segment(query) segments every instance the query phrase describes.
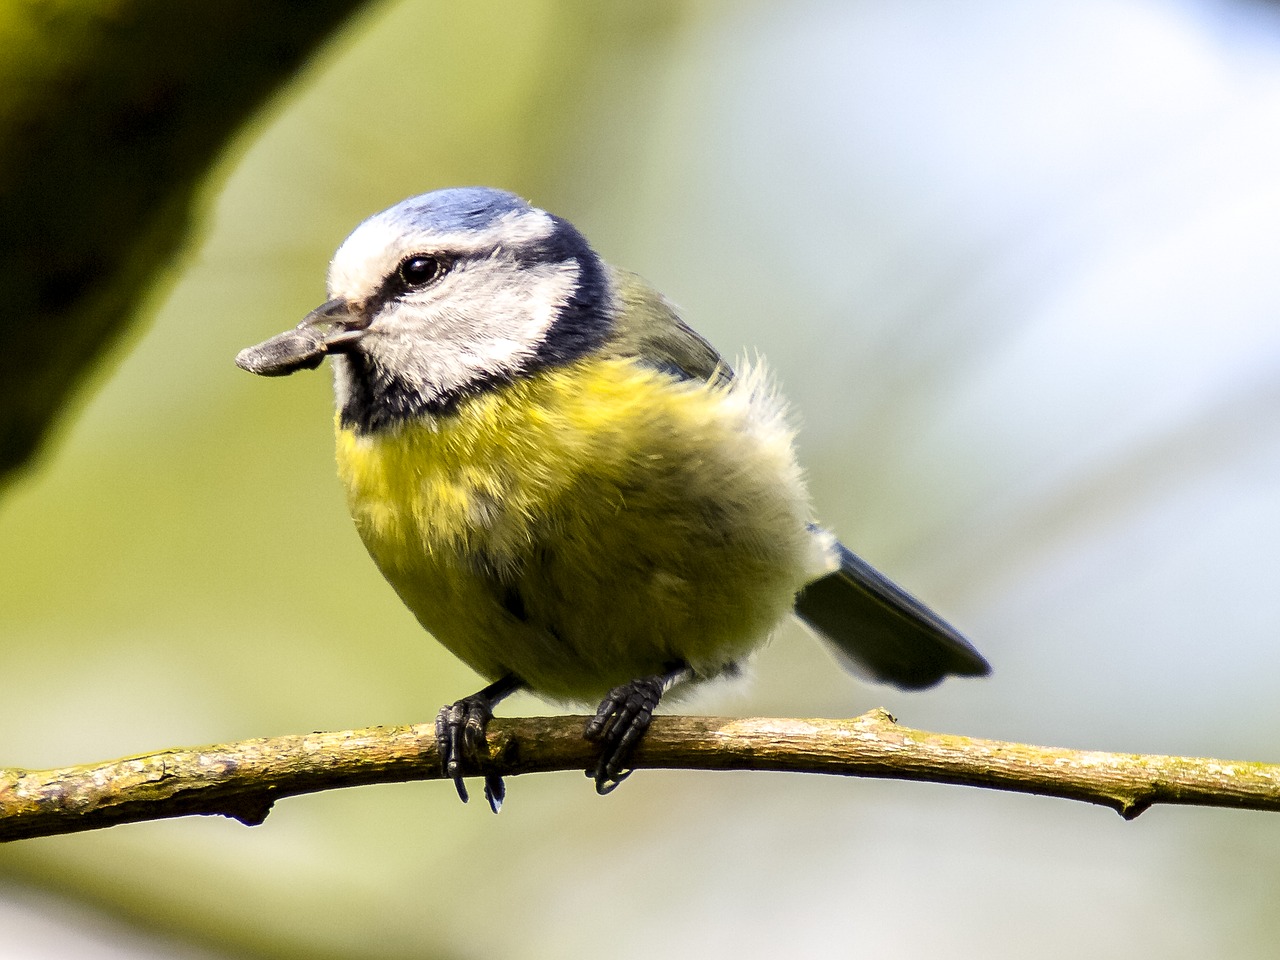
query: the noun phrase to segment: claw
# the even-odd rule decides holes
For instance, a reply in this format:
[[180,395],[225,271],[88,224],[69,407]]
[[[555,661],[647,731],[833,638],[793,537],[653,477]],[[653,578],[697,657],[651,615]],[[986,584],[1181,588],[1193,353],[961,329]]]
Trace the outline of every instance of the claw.
[[653,713],[664,693],[676,684],[692,677],[692,670],[683,664],[666,673],[637,679],[613,688],[601,703],[595,715],[588,721],[584,733],[586,739],[601,743],[601,754],[593,770],[588,770],[587,775],[593,777],[598,795],[607,795],[632,773],[627,764],[651,724]]
[[485,797],[493,813],[496,814],[500,812],[505,796],[505,785],[502,777],[495,774],[486,774],[484,786]]
[[[465,803],[469,801],[469,795],[463,779],[463,766],[477,766],[488,757],[487,727],[493,716],[493,706],[523,685],[521,680],[508,675],[475,694],[441,708],[436,718],[435,729],[438,750],[443,774],[453,780],[459,797]],[[505,785],[501,776],[486,772],[484,789],[486,799],[494,814],[500,811],[505,796]]]
[[487,742],[484,735],[488,723],[492,718],[492,709],[488,698],[475,694],[441,708],[436,719],[436,735],[442,770],[445,776],[453,779],[459,797],[465,804],[470,798],[463,779],[462,768],[464,761],[473,764],[487,754]]

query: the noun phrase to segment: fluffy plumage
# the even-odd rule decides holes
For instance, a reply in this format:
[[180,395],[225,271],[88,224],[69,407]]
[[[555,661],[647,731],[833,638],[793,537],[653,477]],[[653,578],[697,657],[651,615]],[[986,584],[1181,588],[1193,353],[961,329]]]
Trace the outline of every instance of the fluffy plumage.
[[742,658],[791,609],[797,590],[827,564],[819,541],[807,531],[808,508],[782,413],[757,371],[721,384],[681,379],[632,358],[590,358],[540,371],[504,387],[466,398],[446,416],[369,434],[339,427],[338,462],[358,531],[382,572],[429,632],[489,680],[514,673],[536,691],[559,699],[597,700],[612,687],[682,660],[705,678]]
[[[636,276],[606,266],[572,225],[505,192],[467,187],[414,197],[363,222],[339,248],[329,269],[330,300],[295,329],[242,353],[237,362],[256,373],[281,374],[335,359],[337,459],[357,529],[383,574],[428,631],[493,685],[440,713],[441,750],[462,794],[461,765],[483,750],[482,732],[493,704],[519,686],[559,700],[605,700],[587,734],[604,742],[596,783],[603,793],[625,777],[625,762],[662,693],[672,685],[731,669],[793,609],[865,676],[907,687],[927,686],[948,674],[985,674],[987,663],[954,629],[839,544],[813,522],[784,409],[759,365],[734,373],[662,297]],[[485,787],[496,810],[502,781],[489,777]]]

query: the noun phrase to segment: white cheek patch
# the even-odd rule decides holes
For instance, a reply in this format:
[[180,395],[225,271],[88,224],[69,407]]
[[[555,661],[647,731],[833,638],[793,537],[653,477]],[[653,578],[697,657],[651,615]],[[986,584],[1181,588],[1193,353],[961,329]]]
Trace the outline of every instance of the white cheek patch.
[[439,399],[476,383],[518,372],[537,354],[562,308],[575,293],[580,269],[575,260],[555,264],[521,265],[509,258],[491,257],[481,261],[466,262],[417,298],[407,297],[389,307],[373,321],[366,336],[365,348],[378,364],[412,385],[427,399]]

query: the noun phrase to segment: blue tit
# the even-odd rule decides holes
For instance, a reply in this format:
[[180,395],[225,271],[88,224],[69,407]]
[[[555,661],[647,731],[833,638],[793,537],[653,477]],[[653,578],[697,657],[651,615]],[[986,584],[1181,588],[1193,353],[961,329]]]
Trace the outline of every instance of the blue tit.
[[[441,710],[435,726],[444,770],[466,800],[462,774],[486,756],[485,729],[499,701],[521,688],[558,702],[600,702],[584,733],[601,751],[591,774],[601,794],[619,784],[660,700],[669,690],[730,673],[793,611],[829,643],[840,661],[864,677],[906,688],[926,688],[948,675],[986,675],[988,663],[954,628],[860,559],[814,522],[783,403],[758,362],[734,370],[642,278],[606,264],[570,223],[502,190],[457,187],[408,199],[364,221],[339,247],[328,269],[328,300],[293,329],[240,353],[238,366],[269,377],[334,361],[337,465],[358,533],[384,577],[428,632],[488,681],[486,688]],[[484,788],[495,812],[504,796],[502,780],[490,774]]]

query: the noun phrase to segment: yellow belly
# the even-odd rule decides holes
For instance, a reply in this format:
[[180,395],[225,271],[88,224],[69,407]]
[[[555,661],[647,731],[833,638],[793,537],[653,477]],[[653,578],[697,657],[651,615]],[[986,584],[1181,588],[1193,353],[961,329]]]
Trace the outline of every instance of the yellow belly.
[[795,594],[820,563],[806,525],[809,509],[784,416],[760,376],[748,372],[727,385],[680,381],[627,359],[585,359],[471,398],[448,415],[426,418],[371,436],[337,429],[337,460],[354,521],[370,554],[410,610],[442,644],[488,679],[514,672],[535,691],[559,699],[595,699],[614,685],[682,661],[711,676],[758,644],[791,608]]

